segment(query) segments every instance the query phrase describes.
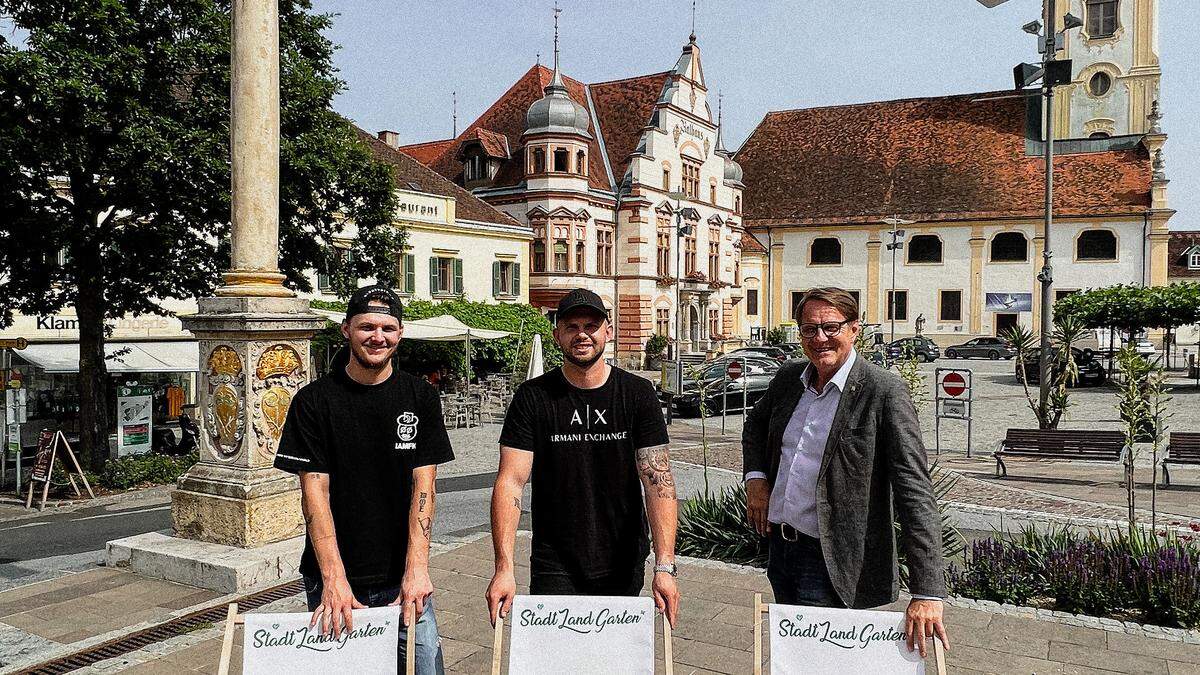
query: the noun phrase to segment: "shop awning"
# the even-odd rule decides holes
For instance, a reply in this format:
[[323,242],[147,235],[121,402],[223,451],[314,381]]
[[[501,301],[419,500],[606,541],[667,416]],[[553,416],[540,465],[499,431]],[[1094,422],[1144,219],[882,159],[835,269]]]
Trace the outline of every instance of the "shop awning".
[[[198,342],[192,341],[163,341],[159,342],[112,342],[105,345],[107,369],[111,373],[197,372],[199,368]],[[49,373],[73,373],[79,371],[79,343],[57,343],[53,344],[29,344],[26,349],[14,352],[16,356]]]

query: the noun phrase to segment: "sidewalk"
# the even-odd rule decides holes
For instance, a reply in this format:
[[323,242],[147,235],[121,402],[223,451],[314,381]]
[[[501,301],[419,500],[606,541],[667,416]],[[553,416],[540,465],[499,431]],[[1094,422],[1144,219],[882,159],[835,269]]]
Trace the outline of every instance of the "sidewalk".
[[[1011,608],[980,609],[947,605],[947,620],[952,642],[948,670],[957,673],[1159,673],[1177,675],[1200,673],[1200,645],[1130,633],[1121,624],[1104,628],[1069,625],[1061,618],[1031,616]],[[96,570],[0,594],[0,671],[55,655],[55,651],[76,651],[121,631],[145,627],[144,620],[187,613],[186,603],[207,606],[225,601],[204,591],[148,580],[121,570]],[[677,673],[750,673],[752,666],[752,604],[755,591],[770,597],[768,585],[761,571],[687,559],[681,563],[680,588],[683,600],[673,643]],[[486,536],[467,541],[439,545],[430,562],[447,669],[453,673],[489,673],[493,635],[482,598],[492,570],[491,540]],[[218,623],[83,669],[83,673],[216,673],[223,623]],[[304,611],[303,599],[298,594],[264,607],[262,611]],[[519,536],[517,561],[529,559],[529,537]],[[528,567],[521,565],[517,573],[522,590],[528,581]],[[237,656],[233,672],[241,672]],[[236,653],[242,644],[239,630]]]

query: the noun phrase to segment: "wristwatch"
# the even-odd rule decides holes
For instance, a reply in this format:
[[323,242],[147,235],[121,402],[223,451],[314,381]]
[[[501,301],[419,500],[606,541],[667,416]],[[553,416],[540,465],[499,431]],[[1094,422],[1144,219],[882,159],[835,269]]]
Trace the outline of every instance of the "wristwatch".
[[677,565],[674,563],[665,564],[663,563],[659,563],[654,565],[654,573],[663,572],[677,578],[678,570]]

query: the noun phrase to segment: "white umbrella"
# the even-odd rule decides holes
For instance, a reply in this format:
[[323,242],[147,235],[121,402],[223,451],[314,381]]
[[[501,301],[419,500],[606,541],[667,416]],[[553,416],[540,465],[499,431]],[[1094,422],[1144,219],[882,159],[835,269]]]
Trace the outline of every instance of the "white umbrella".
[[527,371],[526,379],[532,379],[543,374],[544,370],[544,360],[542,343],[540,334],[534,334],[531,349],[531,354]]

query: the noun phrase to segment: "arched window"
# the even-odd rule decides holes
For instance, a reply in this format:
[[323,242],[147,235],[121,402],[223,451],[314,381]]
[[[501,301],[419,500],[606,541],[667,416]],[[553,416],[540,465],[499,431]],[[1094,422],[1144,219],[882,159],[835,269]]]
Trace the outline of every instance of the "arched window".
[[1024,234],[1020,232],[1000,232],[992,239],[990,259],[993,262],[1003,262],[1026,261],[1028,257],[1028,243]]
[[1081,232],[1076,241],[1076,257],[1080,260],[1117,260],[1117,242],[1115,234],[1107,230],[1086,230]]
[[1109,133],[1102,131],[1097,131],[1090,134],[1088,138],[1091,139],[1106,139],[1111,137]]
[[734,202],[734,212],[740,214],[741,210],[741,200],[740,196],[736,196]]
[[567,150],[562,148],[558,148],[554,150],[553,157],[553,171],[558,172],[568,172],[568,166],[569,154]]
[[926,234],[912,236],[907,244],[908,254],[907,263],[941,263],[943,259],[943,249],[941,239],[936,235]]
[[546,271],[546,250],[544,241],[538,240],[532,243],[532,271],[537,272],[542,272]]
[[533,159],[532,172],[536,174],[543,173],[546,171],[546,154],[544,149],[540,148],[535,148],[532,152]]
[[810,264],[817,265],[840,265],[842,262],[842,249],[840,241],[836,238],[830,237],[814,238],[810,248]]
[[663,169],[662,186],[662,190],[666,192],[671,192],[671,172],[669,168],[665,167]]
[[554,271],[559,272],[565,272],[569,271],[568,264],[568,244],[566,240],[562,239],[556,239],[554,245]]
[[576,172],[580,175],[587,175],[586,153],[582,150],[576,152]]

